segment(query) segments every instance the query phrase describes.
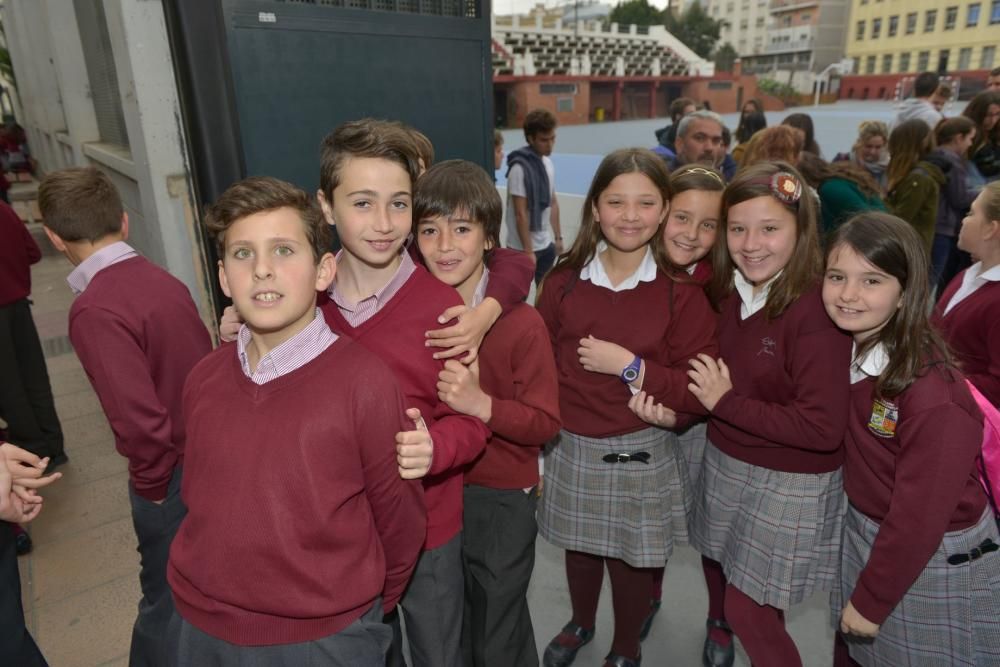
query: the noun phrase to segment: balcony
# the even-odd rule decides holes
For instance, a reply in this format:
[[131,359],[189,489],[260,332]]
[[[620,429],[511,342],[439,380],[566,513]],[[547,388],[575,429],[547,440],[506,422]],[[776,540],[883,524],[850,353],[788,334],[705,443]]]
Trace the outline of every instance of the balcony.
[[816,39],[816,26],[798,26],[789,28],[769,29],[766,33],[767,42],[764,47],[764,53],[773,54],[809,51],[815,47]]
[[769,12],[774,13],[785,12],[812,7],[818,7],[820,0],[771,0],[769,4]]

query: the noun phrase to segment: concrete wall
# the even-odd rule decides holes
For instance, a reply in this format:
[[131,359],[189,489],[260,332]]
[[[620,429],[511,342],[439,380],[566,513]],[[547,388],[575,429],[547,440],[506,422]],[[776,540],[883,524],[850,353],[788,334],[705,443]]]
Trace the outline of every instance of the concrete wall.
[[95,165],[109,175],[119,189],[131,223],[131,243],[148,258],[166,268],[188,286],[207,322],[215,320],[207,287],[214,273],[207,272],[196,217],[178,97],[161,2],[157,0],[102,0],[116,71],[120,100],[128,136],[128,147],[101,142],[74,4],[69,0],[7,0],[2,10],[12,61],[18,79],[23,124],[42,173],[69,166]]
[[[589,122],[591,105],[590,100],[590,82],[584,79],[560,81],[557,77],[543,82],[533,80],[514,83],[509,87],[508,100],[509,115],[508,116],[508,127],[521,127],[528,112],[537,108],[546,109],[554,113],[559,123],[563,125],[581,124]],[[550,94],[541,92],[541,87],[547,83],[575,85],[575,93],[564,93]],[[559,111],[560,100],[571,100],[572,110],[566,111]]]

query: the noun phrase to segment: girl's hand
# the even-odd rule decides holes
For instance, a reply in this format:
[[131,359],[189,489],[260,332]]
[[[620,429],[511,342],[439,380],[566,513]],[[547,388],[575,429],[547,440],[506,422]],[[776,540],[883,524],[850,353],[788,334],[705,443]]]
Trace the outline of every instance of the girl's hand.
[[868,638],[873,638],[877,636],[880,626],[868,620],[859,613],[849,600],[842,612],[840,626],[841,632],[847,635],[851,635]]
[[673,428],[677,422],[677,416],[676,412],[658,403],[654,403],[654,398],[642,390],[630,398],[628,406],[634,414],[647,423],[665,428]]
[[633,353],[618,345],[610,342],[596,339],[592,335],[580,340],[580,346],[577,351],[581,365],[588,371],[618,376],[632,362],[635,357]]
[[697,359],[688,360],[693,369],[687,372],[692,381],[687,387],[710,413],[720,399],[733,387],[730,377],[729,370],[721,358],[717,361],[705,354],[699,354]]
[[502,309],[495,299],[488,297],[479,306],[472,308],[465,306],[454,306],[448,309],[438,317],[438,321],[443,324],[457,318],[458,322],[451,326],[426,332],[425,346],[449,349],[433,354],[435,359],[446,359],[465,354],[461,361],[467,365],[476,359],[479,347],[486,334],[501,315]]

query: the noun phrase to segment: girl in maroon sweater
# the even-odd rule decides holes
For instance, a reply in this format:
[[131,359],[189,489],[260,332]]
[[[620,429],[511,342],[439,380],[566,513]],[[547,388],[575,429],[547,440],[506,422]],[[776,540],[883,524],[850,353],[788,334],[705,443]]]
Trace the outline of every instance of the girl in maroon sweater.
[[972,255],[978,261],[954,278],[944,291],[935,309],[932,320],[954,353],[957,364],[968,378],[995,406],[1000,406],[1000,180],[987,185],[973,203],[969,213],[962,222],[958,238],[958,247]]
[[861,214],[839,229],[831,241],[823,290],[825,308],[835,323],[854,336],[854,360],[851,366],[851,410],[845,444],[844,486],[850,503],[845,523],[840,582],[831,599],[841,632],[848,636],[849,661],[843,640],[837,643],[837,665],[1000,665],[1000,538],[978,478],[977,463],[983,437],[983,417],[961,374],[951,365],[946,347],[926,318],[930,301],[928,259],[920,236],[907,222],[885,214]]
[[[784,625],[784,611],[819,590],[828,590],[835,581],[844,500],[841,481],[842,441],[848,406],[849,338],[835,328],[824,312],[819,292],[822,264],[816,221],[816,205],[798,172],[786,163],[760,163],[742,171],[724,191],[722,205],[726,236],[713,249],[714,270],[710,291],[720,311],[719,342],[722,360],[703,355],[692,362],[690,390],[710,412],[706,450],[694,498],[691,544],[705,556],[720,563],[725,576],[708,577],[711,610],[723,605],[725,617],[755,665],[801,666],[800,656]],[[729,664],[723,651],[710,651],[704,657],[707,664]]]
[[[681,277],[704,287],[711,277],[711,262],[708,254],[715,243],[721,218],[722,194],[725,186],[722,174],[709,167],[693,164],[676,169],[669,178],[672,195],[669,214],[664,226],[663,237],[667,254],[672,263],[682,270]],[[731,633],[726,624],[721,596],[715,596],[710,600],[708,632],[703,652],[706,665],[732,665],[734,655]],[[701,420],[677,435],[686,461],[689,481],[692,488],[699,478],[706,440],[707,422]],[[665,427],[670,423],[669,412],[641,390],[629,403],[629,407],[645,422]],[[652,621],[661,605],[663,573],[662,567],[654,576],[654,586],[649,613],[643,625],[640,637],[645,639],[651,628]],[[703,567],[707,581],[720,580],[723,576],[717,562],[703,557]]]
[[593,638],[597,608],[605,566],[611,577],[615,622],[614,640],[604,665],[630,667],[640,664],[639,634],[648,611],[654,572],[666,562],[675,540],[687,536],[685,472],[673,433],[646,425],[627,406],[634,392],[642,388],[658,402],[673,407],[671,426],[685,428],[705,412],[686,388],[686,362],[699,352],[714,352],[715,317],[699,285],[676,279],[665,256],[661,227],[667,215],[668,175],[661,159],[646,149],[625,149],[608,154],[598,169],[585,202],[581,228],[573,247],[561,257],[544,282],[537,307],[548,329],[555,354],[559,380],[560,407],[564,428],[546,462],[546,482],[539,514],[539,533],[552,543],[566,549],[566,568],[573,614],[571,620],[545,649],[545,667],[570,665],[580,647]]

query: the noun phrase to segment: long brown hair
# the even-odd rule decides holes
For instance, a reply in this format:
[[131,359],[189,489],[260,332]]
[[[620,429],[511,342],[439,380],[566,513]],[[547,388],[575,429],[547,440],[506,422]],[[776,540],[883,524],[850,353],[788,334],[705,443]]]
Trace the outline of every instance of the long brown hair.
[[876,381],[875,394],[881,398],[892,398],[900,394],[932,365],[949,367],[952,361],[946,344],[929,322],[928,316],[932,303],[929,273],[929,259],[921,235],[908,223],[887,213],[867,212],[856,215],[835,231],[830,241],[826,256],[827,262],[839,248],[847,245],[874,266],[897,279],[902,289],[901,305],[880,330],[857,346],[855,358],[862,359],[879,343],[884,345],[890,362]]
[[887,173],[888,178],[887,191],[891,192],[902,180],[906,178],[920,160],[924,159],[933,148],[933,133],[927,123],[919,119],[911,119],[900,124],[893,129],[889,138],[890,161]]
[[974,153],[985,143],[989,142],[1000,145],[1000,119],[988,133],[984,131],[984,123],[990,106],[995,105],[1000,106],[1000,93],[990,90],[979,92],[969,103],[961,114],[974,122],[978,131],[969,153]]
[[[550,274],[560,270],[579,271],[595,257],[598,243],[604,239],[599,223],[595,220],[593,212],[599,197],[617,176],[630,173],[641,173],[650,179],[661,195],[666,209],[670,199],[669,175],[663,159],[646,148],[627,148],[617,150],[607,155],[598,167],[583,205],[580,229],[571,249],[559,257]],[[662,236],[662,220],[650,243],[658,266],[670,276],[676,268],[667,256]]]
[[762,129],[752,136],[746,145],[746,149],[741,159],[740,166],[746,168],[764,161],[784,161],[790,163],[796,163],[803,148],[802,135],[793,128],[786,124]]
[[810,186],[818,190],[823,183],[832,178],[839,178],[847,180],[855,184],[863,194],[869,198],[881,198],[878,185],[867,170],[849,161],[829,163],[813,153],[803,152],[800,156],[798,166],[803,176]]
[[[800,296],[817,285],[822,275],[823,263],[817,226],[815,197],[805,189],[804,179],[794,167],[785,162],[763,162],[742,170],[725,189],[722,200],[723,233],[718,235],[712,251],[713,276],[708,288],[710,299],[717,309],[733,289],[733,276],[736,269],[728,249],[728,213],[730,208],[740,203],[763,196],[772,197],[796,216],[796,244],[792,256],[780,275],[770,288],[764,309],[767,319],[777,318]],[[775,195],[770,184],[773,178],[783,171],[804,185],[799,200],[793,204],[786,203]]]

